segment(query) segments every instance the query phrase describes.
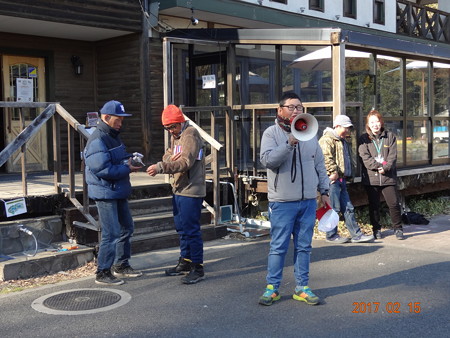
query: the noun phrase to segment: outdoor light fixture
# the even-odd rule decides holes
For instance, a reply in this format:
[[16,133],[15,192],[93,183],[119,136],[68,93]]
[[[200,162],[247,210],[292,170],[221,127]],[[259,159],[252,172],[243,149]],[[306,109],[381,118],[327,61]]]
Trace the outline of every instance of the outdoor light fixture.
[[79,56],[77,56],[73,55],[71,58],[71,62],[73,66],[74,70],[74,74],[77,75],[81,75],[83,71],[83,64]]
[[195,16],[194,18],[194,10],[192,7],[191,10],[192,15],[190,19],[191,20],[191,24],[195,26],[196,25],[200,22],[199,21]]
[[300,13],[304,13],[305,9],[305,7],[300,7]]
[[340,19],[340,15],[335,15],[335,19],[338,20]]

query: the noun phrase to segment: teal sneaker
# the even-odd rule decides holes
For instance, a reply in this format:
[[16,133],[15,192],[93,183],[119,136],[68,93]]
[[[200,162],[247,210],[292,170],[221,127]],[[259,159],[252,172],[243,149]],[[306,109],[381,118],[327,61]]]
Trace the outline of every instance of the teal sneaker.
[[320,299],[314,294],[308,286],[303,286],[305,287],[296,287],[295,292],[293,296],[293,299],[305,302],[310,305],[316,305],[320,303]]
[[259,300],[259,304],[268,306],[272,305],[272,303],[280,299],[281,297],[279,292],[278,289],[275,289],[274,286],[270,284],[266,286],[266,290]]

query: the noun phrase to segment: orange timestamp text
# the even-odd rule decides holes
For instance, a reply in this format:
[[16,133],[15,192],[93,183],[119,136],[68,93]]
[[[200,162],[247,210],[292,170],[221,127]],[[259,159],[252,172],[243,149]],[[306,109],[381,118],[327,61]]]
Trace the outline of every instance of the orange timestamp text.
[[376,313],[384,310],[388,313],[393,314],[398,314],[403,312],[416,313],[420,313],[421,309],[420,302],[409,302],[406,307],[402,308],[402,304],[399,302],[389,302],[385,303],[377,302],[353,302],[353,308],[352,313]]

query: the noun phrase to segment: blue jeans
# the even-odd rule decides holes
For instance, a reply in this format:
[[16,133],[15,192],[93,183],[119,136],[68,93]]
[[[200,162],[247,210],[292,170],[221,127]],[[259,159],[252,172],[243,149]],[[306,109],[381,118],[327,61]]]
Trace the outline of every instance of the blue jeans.
[[189,197],[177,195],[173,195],[173,200],[172,198],[174,220],[177,233],[178,233],[180,241],[180,256],[183,258],[190,259],[195,264],[203,264],[203,244],[200,226],[200,221],[203,198]]
[[268,259],[268,266],[267,283],[272,285],[278,289],[281,283],[285,257],[288,250],[291,234],[293,235],[294,251],[294,275],[298,286],[307,286],[309,281],[309,270],[311,246],[315,223],[317,203],[315,199],[290,202],[269,202],[269,213],[271,225],[271,236],[270,249]]
[[[343,215],[345,220],[345,224],[352,238],[355,238],[362,234],[358,224],[355,217],[354,211],[354,207],[351,202],[349,196],[346,185],[346,179],[340,179],[331,184],[330,185],[330,198],[332,207],[339,215],[340,211]],[[335,229],[326,233],[326,238],[330,239],[336,235],[338,231],[338,226]]]
[[114,200],[98,200],[96,201],[101,227],[101,241],[98,254],[98,264],[97,271],[108,270],[114,265],[130,266],[128,261],[131,256],[131,239],[134,229],[134,223],[128,205],[128,200],[124,199],[116,199]]

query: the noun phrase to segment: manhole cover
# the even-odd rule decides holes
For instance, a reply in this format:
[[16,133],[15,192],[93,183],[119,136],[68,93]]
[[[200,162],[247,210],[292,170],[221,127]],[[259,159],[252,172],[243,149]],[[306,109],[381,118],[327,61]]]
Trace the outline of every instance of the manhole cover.
[[37,299],[32,303],[32,307],[37,311],[49,314],[56,314],[71,315],[88,314],[106,311],[119,307],[129,302],[131,296],[127,293],[123,291],[114,289],[77,289],[75,290],[63,291],[43,296]]

